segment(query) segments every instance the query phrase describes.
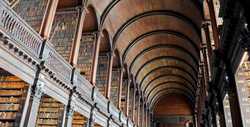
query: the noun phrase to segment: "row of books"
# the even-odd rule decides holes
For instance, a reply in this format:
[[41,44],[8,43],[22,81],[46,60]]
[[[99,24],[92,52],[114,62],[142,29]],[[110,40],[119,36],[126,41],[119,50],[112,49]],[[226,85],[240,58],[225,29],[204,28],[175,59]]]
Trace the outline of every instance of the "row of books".
[[96,85],[100,90],[101,93],[105,93],[106,92],[101,90],[105,90],[107,85],[108,75],[108,64],[109,64],[108,60],[109,60],[108,56],[107,56],[100,54],[99,56],[98,65],[96,79]]
[[47,5],[49,0],[22,0],[18,2],[13,9],[30,25],[34,29],[38,32],[39,32],[41,27],[42,21],[44,17]]
[[112,71],[112,75],[111,90],[111,95],[110,97],[112,98],[110,98],[112,102],[113,102],[115,106],[118,106],[118,101],[119,89],[120,81],[119,77],[120,79],[120,73],[122,73],[118,70],[114,70]]
[[72,124],[72,127],[82,127],[86,126],[87,122],[87,118],[81,115],[80,113],[74,112]]
[[63,116],[64,112],[64,105],[61,103],[50,97],[46,95],[42,97],[41,102],[39,108],[37,119],[36,127],[45,127],[43,126],[57,127],[61,125],[62,123]]
[[1,75],[0,78],[0,126],[3,127],[11,127],[18,126],[19,122],[21,118],[21,114],[24,106],[26,97],[27,95],[28,87],[27,83],[26,83],[17,77],[10,74],[8,75]]
[[79,17],[79,13],[77,10],[73,10],[57,10],[53,23],[52,27],[51,36],[50,34],[52,45],[53,43],[54,47],[59,54],[61,55],[68,61],[69,59],[75,35],[77,29],[77,25]]

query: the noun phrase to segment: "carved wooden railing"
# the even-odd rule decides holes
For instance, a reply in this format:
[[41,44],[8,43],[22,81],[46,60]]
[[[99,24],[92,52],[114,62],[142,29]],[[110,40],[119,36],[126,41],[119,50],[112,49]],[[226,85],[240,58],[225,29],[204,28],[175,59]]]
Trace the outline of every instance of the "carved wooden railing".
[[[71,79],[73,67],[60,55],[56,51],[51,45],[51,43],[46,43],[43,53],[43,57],[42,57],[45,62],[44,65],[46,69],[44,70],[49,73],[52,78],[59,78],[56,80],[59,80],[63,82],[67,85],[69,85],[71,84]],[[68,86],[70,87],[72,86]]]
[[113,118],[118,119],[119,119],[120,111],[116,108],[112,102],[110,102],[109,109],[111,115],[112,113]]
[[84,98],[85,100],[90,102],[91,100],[92,102],[92,94],[93,86],[81,75],[79,71],[75,71],[74,80],[74,84],[76,87],[76,92]]
[[97,104],[97,108],[98,108],[106,113],[108,113],[108,100],[105,98],[107,97],[105,97],[101,94],[97,88],[95,88],[95,95],[94,99]]
[[42,44],[43,40],[40,35],[19,16],[8,6],[6,1],[5,0],[1,0],[0,3],[0,28],[1,32],[5,33],[10,39],[18,43],[15,43],[20,46],[20,48],[24,49],[30,53],[30,55],[31,55],[38,58],[41,51]]
[[[90,105],[96,103],[96,107],[102,112],[108,116],[112,115],[112,118],[117,122],[123,123],[125,125],[127,124],[127,119],[124,114],[115,107],[112,102],[110,102],[100,93],[98,89],[93,87],[90,82],[86,80],[83,76],[80,75],[79,71],[74,69],[62,56],[58,54],[49,41],[45,42],[42,37],[9,7],[8,3],[4,0],[0,0],[0,33],[4,34],[11,42],[21,50],[28,53],[27,54],[30,58],[35,59],[38,64],[41,61],[43,61],[44,68],[43,69],[51,79],[55,80],[55,85],[58,85],[58,87],[65,86],[71,90],[75,85],[75,90],[78,95],[82,98]],[[131,122],[128,122],[132,127],[133,123],[129,120]]]

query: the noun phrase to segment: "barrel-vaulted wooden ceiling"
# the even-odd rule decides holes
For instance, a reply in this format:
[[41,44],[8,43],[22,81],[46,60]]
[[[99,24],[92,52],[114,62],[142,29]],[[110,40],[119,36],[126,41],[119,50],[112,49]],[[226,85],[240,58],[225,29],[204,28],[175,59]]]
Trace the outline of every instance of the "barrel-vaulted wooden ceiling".
[[98,28],[103,30],[102,36],[107,39],[101,39],[107,41],[113,51],[117,51],[121,60],[128,68],[136,83],[143,93],[146,98],[148,103],[152,104],[167,94],[171,93],[184,95],[192,102],[194,102],[197,88],[197,81],[199,58],[199,52],[201,40],[200,34],[200,30],[202,18],[202,8],[200,0],[88,0],[88,15],[92,9],[95,13],[98,21]]

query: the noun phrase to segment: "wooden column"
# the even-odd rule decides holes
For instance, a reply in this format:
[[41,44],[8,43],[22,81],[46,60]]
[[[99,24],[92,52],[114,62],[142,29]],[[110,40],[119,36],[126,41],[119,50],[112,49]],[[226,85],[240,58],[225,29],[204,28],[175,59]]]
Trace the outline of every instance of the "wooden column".
[[198,122],[197,113],[194,114],[195,127],[198,127]]
[[56,11],[59,0],[49,0],[48,6],[47,6],[46,10],[45,15],[42,22],[40,31],[39,32],[41,36],[45,39],[48,39],[49,38],[52,26]]
[[128,79],[127,89],[126,98],[126,116],[129,117],[129,108],[130,102],[129,104],[130,100],[130,91],[131,93],[130,88],[131,81],[132,80]]
[[213,36],[215,44],[215,48],[218,49],[220,44],[218,43],[220,42],[219,38],[219,34],[217,26],[216,15],[215,14],[213,0],[206,0],[208,5],[209,11],[210,16],[212,24]]
[[69,95],[68,104],[65,109],[65,113],[66,111],[65,116],[65,120],[64,127],[71,127],[72,125],[74,110],[74,104],[72,102],[74,92],[75,91],[71,90]]
[[72,127],[73,117],[74,112],[73,108],[70,108],[66,113],[66,118],[64,126],[65,124],[65,127]]
[[119,87],[118,100],[118,109],[122,110],[121,109],[121,100],[122,92],[123,88],[122,90],[123,86],[123,70],[121,66],[120,70],[120,74],[119,83]]
[[87,121],[87,123],[86,127],[93,127],[94,123],[94,117],[93,119],[94,115],[95,106],[97,105],[93,105],[91,108],[90,113],[90,115]]
[[84,8],[84,6],[83,4],[81,8],[79,8],[80,14],[79,12],[79,17],[81,18],[79,18],[77,26],[77,30],[75,36],[72,48],[70,58],[70,64],[74,66],[78,63],[77,62],[78,59],[80,46],[82,34],[84,22],[86,14],[86,12]]
[[93,83],[91,84],[95,86],[96,84],[96,78],[97,74],[96,76],[98,65],[98,60],[100,48],[100,45],[101,39],[103,35],[99,32],[97,33],[96,34],[97,40],[95,42],[94,57],[92,71],[91,77],[91,81],[89,82]]
[[112,76],[113,61],[114,55],[113,57],[113,52],[110,52],[109,55],[109,61],[108,74],[107,87],[106,91],[107,89],[106,94],[107,99],[110,99],[110,91],[111,93],[110,89],[111,90]]
[[136,100],[136,88],[134,87],[133,93],[134,91],[133,95],[133,99],[132,110],[132,119],[134,123],[135,121],[135,108],[136,104],[135,106]]
[[137,123],[136,123],[138,127],[140,126],[140,106],[141,106],[140,102],[141,104],[140,93],[138,99],[137,112]]
[[31,93],[29,98],[29,103],[27,105],[27,109],[25,118],[24,123],[22,123],[20,124],[26,127],[34,127],[34,126],[36,123],[36,121],[38,113],[40,103],[42,95],[43,95],[43,83],[38,83],[38,82],[34,84],[33,84],[30,89]]
[[148,127],[148,115],[147,104],[145,107],[145,119],[144,117],[145,121],[145,127]]
[[224,109],[223,100],[220,95],[217,95],[218,109],[218,111],[220,119],[220,127],[226,127],[225,115],[224,112],[225,114]]
[[142,101],[141,114],[142,114],[141,117],[141,126],[144,127],[145,127],[144,118],[145,113],[144,100]]
[[230,106],[231,114],[232,119],[233,127],[243,127],[243,122],[241,112],[239,99],[237,93],[237,86],[234,74],[231,67],[230,62],[226,61],[225,60],[226,66],[226,71],[228,75],[229,88],[228,93]]

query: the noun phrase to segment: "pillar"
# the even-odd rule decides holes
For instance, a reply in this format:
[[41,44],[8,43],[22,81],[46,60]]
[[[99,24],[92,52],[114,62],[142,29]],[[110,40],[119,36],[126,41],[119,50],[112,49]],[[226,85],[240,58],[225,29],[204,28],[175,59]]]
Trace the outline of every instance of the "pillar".
[[194,123],[195,127],[198,127],[198,122],[197,113],[194,114],[194,118],[195,124]]
[[47,7],[44,18],[42,22],[40,31],[39,32],[41,36],[45,39],[48,39],[49,38],[52,26],[56,11],[59,0],[49,0],[49,5]]
[[126,96],[126,116],[129,117],[129,108],[130,102],[129,104],[130,100],[130,91],[131,93],[130,88],[131,81],[132,80],[128,79],[127,91]]
[[217,26],[216,15],[215,14],[213,0],[206,0],[208,4],[209,12],[212,24],[213,36],[215,44],[215,47],[216,49],[219,48],[219,42],[220,42],[219,38],[219,34]]
[[24,123],[22,123],[20,124],[26,127],[34,127],[35,123],[36,125],[36,120],[38,113],[40,103],[42,95],[43,95],[43,88],[44,84],[41,82],[37,82],[37,84],[33,84],[33,85],[30,90],[31,90],[31,93],[29,99],[29,103],[27,105],[26,115],[25,116]]
[[228,78],[228,88],[229,86],[228,92],[230,107],[232,119],[233,127],[243,127],[243,124],[241,112],[239,100],[237,93],[237,87],[234,73],[233,73],[230,63],[231,62],[225,61],[226,65],[226,70]]
[[220,119],[220,127],[226,127],[225,115],[224,112],[225,114],[224,110],[223,99],[219,96],[217,96],[218,107],[218,111]]
[[90,114],[90,115],[87,121],[87,123],[86,127],[92,127],[94,123],[94,111],[96,104],[95,104],[91,107]]
[[123,70],[121,66],[120,70],[121,68],[120,73],[119,84],[119,88],[118,101],[118,109],[121,110],[121,102],[122,92],[123,88],[122,90],[123,86]]
[[66,112],[66,116],[65,125],[64,123],[65,127],[72,127],[73,116],[74,112],[74,108],[73,107],[67,110],[69,111]]
[[70,57],[70,64],[74,66],[77,64],[77,63],[79,52],[81,40],[83,28],[85,18],[86,12],[83,6],[84,6],[83,4],[82,7],[79,8],[80,14],[79,12],[79,17],[80,17],[78,21],[77,28],[78,28],[76,32],[74,40]]
[[138,103],[137,108],[137,123],[136,123],[138,127],[140,126],[140,111],[141,101],[141,97],[139,93]]
[[65,112],[65,114],[64,127],[71,127],[72,125],[73,118],[74,110],[75,105],[72,100],[72,99],[76,98],[72,95],[74,94],[73,90],[71,90],[69,96],[68,104],[66,108],[65,109],[66,114]]
[[99,31],[97,34],[96,32],[97,40],[95,41],[94,56],[93,65],[92,70],[91,79],[90,83],[91,81],[92,85],[96,85],[96,76],[98,65],[98,60],[100,48],[100,44],[102,36],[102,35]]
[[110,98],[110,94],[111,90],[110,92],[112,80],[112,75],[113,61],[114,55],[113,57],[113,52],[110,52],[109,55],[109,60],[108,75],[107,87],[106,91],[107,89],[106,94],[106,96],[109,100]]
[[135,100],[136,96],[136,88],[134,88],[133,93],[134,91],[133,95],[133,99],[132,110],[132,121],[135,122],[135,110],[136,98]]

